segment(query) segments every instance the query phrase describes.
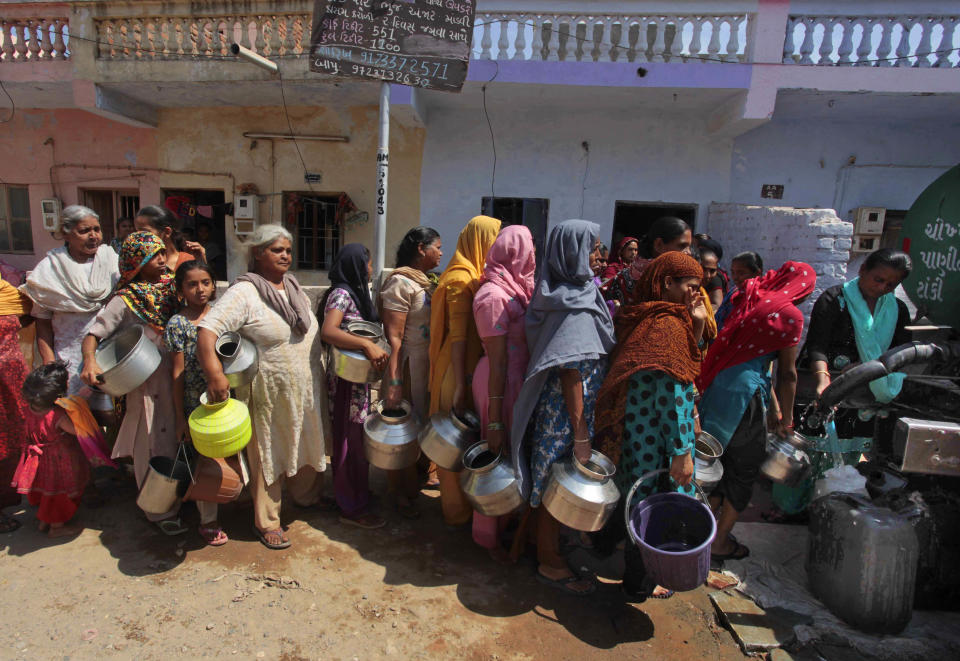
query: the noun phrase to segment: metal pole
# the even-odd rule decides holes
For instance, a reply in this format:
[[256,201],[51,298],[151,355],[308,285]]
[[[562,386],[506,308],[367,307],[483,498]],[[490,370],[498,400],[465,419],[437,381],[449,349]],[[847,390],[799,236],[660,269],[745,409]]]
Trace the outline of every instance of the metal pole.
[[389,143],[390,93],[390,83],[382,82],[380,92],[379,123],[379,139],[377,155],[377,195],[376,214],[374,230],[374,249],[373,272],[374,282],[378,282],[385,265],[386,235],[386,226],[388,191]]

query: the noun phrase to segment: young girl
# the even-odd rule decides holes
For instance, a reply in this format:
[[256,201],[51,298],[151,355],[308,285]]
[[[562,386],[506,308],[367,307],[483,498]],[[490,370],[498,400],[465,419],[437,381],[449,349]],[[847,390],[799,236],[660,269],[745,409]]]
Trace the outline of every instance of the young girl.
[[37,368],[26,377],[22,389],[22,395],[29,409],[26,414],[27,446],[22,455],[13,481],[19,493],[27,495],[30,504],[37,507],[38,528],[53,537],[76,534],[83,530],[81,526],[67,525],[78,509],[83,491],[90,478],[90,462],[113,465],[104,453],[103,437],[84,400],[78,397],[64,398],[68,388],[68,368],[64,361],[56,361]]
[[[199,404],[199,397],[207,388],[203,372],[196,357],[197,326],[210,309],[209,302],[215,298],[215,277],[210,265],[194,260],[180,264],[176,271],[175,278],[176,291],[184,303],[184,309],[170,318],[164,332],[164,340],[172,359],[173,392],[176,415],[176,437],[181,442],[189,442],[188,417]],[[221,546],[227,542],[228,538],[217,521],[217,504],[197,501],[201,522],[198,532],[210,546]]]

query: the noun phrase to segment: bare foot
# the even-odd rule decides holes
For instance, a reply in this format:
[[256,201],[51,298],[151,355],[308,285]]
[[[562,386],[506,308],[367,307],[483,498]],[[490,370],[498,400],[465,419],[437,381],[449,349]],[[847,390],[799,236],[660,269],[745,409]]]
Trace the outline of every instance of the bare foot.
[[516,564],[509,552],[498,544],[496,547],[488,549],[488,553],[491,559],[500,564]]
[[78,525],[56,524],[52,524],[49,529],[48,536],[50,538],[54,538],[77,535],[82,532],[83,526]]
[[38,531],[43,532],[47,532],[50,528],[50,524],[47,523],[42,521],[38,521],[37,523],[37,527]]

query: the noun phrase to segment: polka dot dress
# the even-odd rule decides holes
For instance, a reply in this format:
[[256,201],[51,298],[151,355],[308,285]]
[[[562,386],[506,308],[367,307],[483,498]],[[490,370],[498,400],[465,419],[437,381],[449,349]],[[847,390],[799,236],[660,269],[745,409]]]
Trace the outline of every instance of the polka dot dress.
[[[626,494],[637,479],[647,472],[662,468],[668,469],[674,456],[692,452],[694,447],[694,388],[692,384],[684,385],[661,371],[641,371],[631,376],[627,392],[622,453],[615,480],[622,494]],[[649,479],[639,486],[634,502],[641,500],[657,490],[658,479]],[[681,487],[670,479],[670,489],[693,495],[693,485]]]

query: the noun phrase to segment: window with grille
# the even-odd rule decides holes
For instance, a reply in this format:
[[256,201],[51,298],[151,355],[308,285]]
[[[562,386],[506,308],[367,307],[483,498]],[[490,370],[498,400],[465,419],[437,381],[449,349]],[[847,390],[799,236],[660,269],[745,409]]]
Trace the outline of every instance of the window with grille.
[[329,270],[341,243],[341,227],[337,221],[338,201],[340,196],[305,193],[285,193],[288,213],[287,226],[295,235],[294,258],[297,269],[310,270]]
[[495,197],[484,196],[481,201],[481,213],[501,220],[503,228],[510,225],[523,225],[530,229],[534,241],[537,258],[537,275],[539,276],[540,263],[544,248],[547,231],[549,207],[549,200],[542,198],[523,198]]
[[30,217],[29,193],[27,186],[5,185],[0,185],[0,252],[33,253],[32,231]]

